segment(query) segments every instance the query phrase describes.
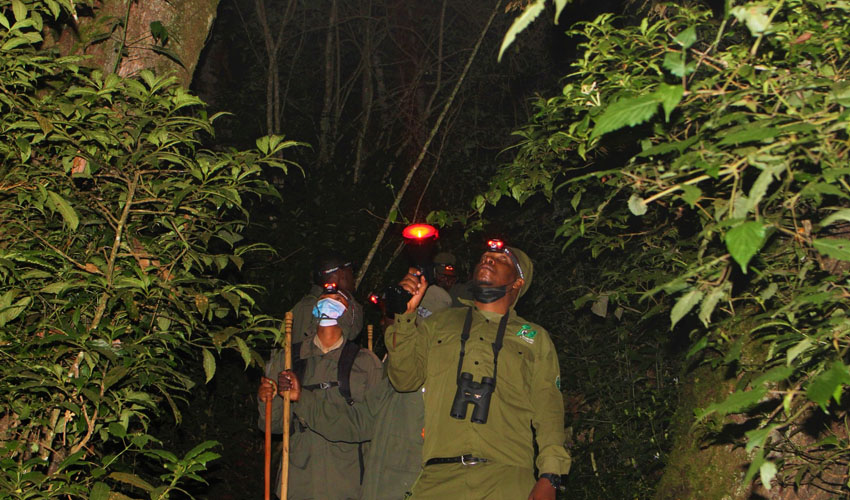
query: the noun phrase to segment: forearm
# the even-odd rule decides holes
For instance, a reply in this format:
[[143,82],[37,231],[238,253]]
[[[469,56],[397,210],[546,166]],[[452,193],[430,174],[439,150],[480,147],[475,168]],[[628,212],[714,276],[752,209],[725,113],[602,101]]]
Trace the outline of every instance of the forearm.
[[534,412],[532,422],[534,427],[539,452],[536,463],[538,470],[542,473],[568,474],[571,464],[571,459],[565,448],[564,415],[563,397],[560,391],[559,367],[554,352],[550,352],[535,369],[534,381],[533,386],[536,388],[532,397]]
[[415,322],[417,312],[409,312],[396,316],[394,324],[387,328],[385,335],[385,343],[388,352],[387,367],[388,374],[393,386],[400,392],[407,392],[417,390],[425,381],[427,358],[427,333],[423,325],[417,329]]

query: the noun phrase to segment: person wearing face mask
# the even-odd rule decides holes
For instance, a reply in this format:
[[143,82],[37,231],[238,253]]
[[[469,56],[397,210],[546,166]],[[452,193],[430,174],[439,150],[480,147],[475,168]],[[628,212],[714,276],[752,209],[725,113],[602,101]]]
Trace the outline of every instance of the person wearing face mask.
[[417,325],[416,310],[429,285],[422,277],[409,274],[399,284],[413,295],[404,314],[396,315],[395,323],[385,331],[385,341],[388,351],[387,369],[390,381],[397,391],[424,390],[425,421],[422,471],[412,488],[412,499],[505,500],[554,500],[561,485],[561,476],[569,471],[571,460],[564,446],[564,412],[557,353],[546,329],[515,314],[514,305],[531,284],[533,265],[525,253],[498,240],[491,240],[473,272],[472,300],[462,300],[463,305],[437,313]]
[[317,319],[313,315],[313,311],[326,283],[335,283],[338,289],[351,298],[343,316],[338,319],[338,323],[342,329],[344,337],[348,340],[355,340],[363,328],[364,320],[363,306],[352,297],[354,290],[354,278],[352,262],[336,252],[327,252],[320,255],[315,261],[312,272],[312,284],[308,293],[290,310],[293,314],[293,342],[303,341],[315,331]]
[[[326,281],[320,289],[310,311],[311,320],[305,334],[293,328],[293,369],[303,383],[302,390],[311,392],[313,397],[342,412],[347,406],[364,400],[367,392],[383,379],[383,367],[379,359],[370,351],[361,348],[346,336],[346,325],[349,333],[356,332],[351,308],[355,303],[345,283]],[[365,450],[363,441],[346,441],[327,436],[298,416],[299,407],[297,402],[292,405],[290,437],[288,500],[345,500],[358,498],[363,476]],[[284,370],[285,358],[282,350],[276,350],[266,364],[265,373],[258,390],[259,428],[265,429],[265,401],[272,401],[272,429],[279,432],[283,418],[282,398],[276,398],[275,388]],[[325,280],[350,274],[350,266],[339,260],[318,267]],[[276,480],[278,497],[280,494],[280,475]],[[362,308],[359,317],[362,326]]]

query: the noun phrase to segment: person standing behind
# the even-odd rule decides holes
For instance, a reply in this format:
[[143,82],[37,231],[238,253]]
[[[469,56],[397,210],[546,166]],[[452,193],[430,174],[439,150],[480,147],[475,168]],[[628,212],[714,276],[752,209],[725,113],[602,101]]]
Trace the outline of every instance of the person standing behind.
[[[416,310],[429,285],[422,277],[408,274],[399,284],[413,295],[404,314],[399,315],[385,333],[389,379],[397,391],[413,391],[424,386],[425,426],[422,472],[412,489],[412,499],[503,500],[554,500],[561,476],[569,471],[571,460],[564,447],[564,412],[557,355],[549,335],[543,328],[520,317],[514,312],[514,305],[532,283],[532,262],[525,253],[492,239],[473,272],[473,300],[465,302],[466,307],[449,309],[435,314],[417,326],[415,319]],[[534,478],[534,439],[538,448],[536,463],[539,479]]]
[[[293,344],[293,367],[301,373],[305,389],[315,391],[316,398],[342,410],[350,404],[364,399],[366,393],[383,378],[382,364],[374,354],[345,339],[339,319],[344,317],[352,300],[342,289],[336,292],[320,295],[312,312],[317,322],[314,331],[302,342]],[[297,403],[292,406],[292,425],[290,441],[288,500],[348,500],[358,498],[364,468],[362,442],[333,440],[314,429],[298,416],[299,409]],[[284,357],[279,350],[267,364],[258,392],[259,428],[265,428],[265,401],[272,400],[272,429],[281,429],[283,413],[282,400],[275,398],[275,381],[284,369]],[[280,472],[277,478],[277,495],[280,496]],[[347,373],[339,367],[348,365]],[[354,353],[346,362],[347,353]]]
[[301,342],[315,332],[316,320],[313,316],[312,312],[323,291],[323,286],[328,283],[335,283],[338,289],[347,295],[350,299],[344,315],[338,321],[345,339],[350,340],[356,339],[363,327],[363,308],[353,297],[355,280],[353,275],[352,262],[336,252],[326,252],[318,257],[315,261],[312,272],[312,285],[309,291],[291,310],[293,314],[293,342]]

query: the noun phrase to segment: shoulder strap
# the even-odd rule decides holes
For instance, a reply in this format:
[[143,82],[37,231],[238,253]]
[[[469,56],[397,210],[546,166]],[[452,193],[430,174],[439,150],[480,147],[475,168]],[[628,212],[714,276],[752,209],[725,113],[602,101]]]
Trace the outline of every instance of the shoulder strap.
[[351,396],[350,381],[350,374],[356,357],[360,350],[360,346],[354,342],[346,341],[342,348],[338,364],[337,378],[339,385],[339,389],[340,393],[349,405],[353,405],[354,401]]

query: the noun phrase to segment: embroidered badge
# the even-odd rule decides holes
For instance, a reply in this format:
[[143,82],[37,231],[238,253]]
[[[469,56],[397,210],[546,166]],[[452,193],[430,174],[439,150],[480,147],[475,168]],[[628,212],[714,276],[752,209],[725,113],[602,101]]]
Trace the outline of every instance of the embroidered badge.
[[537,334],[536,330],[531,329],[531,326],[525,323],[516,334],[518,336],[523,340],[530,344],[534,344],[534,338]]
[[556,375],[555,384],[557,389],[560,390],[561,388],[561,380],[559,374],[557,377]]

